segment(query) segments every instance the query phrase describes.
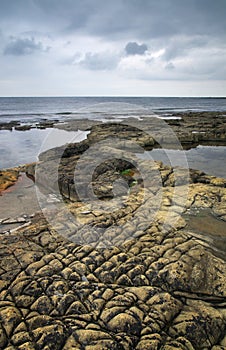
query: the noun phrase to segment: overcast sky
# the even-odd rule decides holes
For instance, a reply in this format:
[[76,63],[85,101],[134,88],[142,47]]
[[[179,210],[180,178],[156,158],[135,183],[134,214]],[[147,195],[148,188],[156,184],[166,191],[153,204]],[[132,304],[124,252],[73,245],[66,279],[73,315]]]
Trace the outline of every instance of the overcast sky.
[[0,96],[121,96],[226,96],[226,0],[58,0],[0,0]]

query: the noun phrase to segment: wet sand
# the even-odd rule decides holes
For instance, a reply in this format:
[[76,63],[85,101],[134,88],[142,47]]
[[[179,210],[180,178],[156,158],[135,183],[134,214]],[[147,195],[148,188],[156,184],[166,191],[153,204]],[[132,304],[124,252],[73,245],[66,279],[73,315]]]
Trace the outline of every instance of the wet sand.
[[[25,173],[22,173],[19,177],[18,181],[14,185],[3,191],[0,197],[0,223],[4,220],[11,222],[15,220],[22,221],[23,218],[29,220],[29,216],[41,210],[36,196],[35,185],[33,181],[27,177]],[[0,232],[3,232],[21,225],[21,222],[13,224],[0,224]]]

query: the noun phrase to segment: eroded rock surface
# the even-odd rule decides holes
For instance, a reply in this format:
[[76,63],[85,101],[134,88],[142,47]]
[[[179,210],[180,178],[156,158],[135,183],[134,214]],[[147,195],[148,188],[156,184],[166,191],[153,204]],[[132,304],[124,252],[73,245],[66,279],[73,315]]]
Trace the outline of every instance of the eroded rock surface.
[[9,169],[5,170],[0,170],[0,194],[1,196],[1,192],[5,190],[9,187],[13,185],[17,180],[19,176],[19,171],[16,169]]
[[225,113],[221,112],[192,112],[188,113],[179,113],[175,116],[181,117],[181,120],[172,120],[168,122],[172,127],[178,136],[181,142],[185,145],[190,143],[196,145],[201,143],[214,144],[225,144],[226,136],[226,117]]
[[151,348],[162,349],[224,349],[226,324],[226,264],[205,247],[201,241],[178,229],[163,231],[157,222],[131,240],[119,246],[101,249],[88,245],[77,245],[65,239],[49,228],[44,219],[37,217],[30,226],[11,235],[1,237],[1,301],[0,305],[1,331],[0,345],[2,349],[125,349],[147,349]]
[[[143,161],[137,163],[126,147],[112,147],[108,144],[101,143],[97,149],[92,146],[92,134],[89,140],[76,145],[69,145],[63,155],[61,147],[43,154],[37,169],[40,189],[40,202],[43,201],[43,213],[35,216],[30,225],[8,235],[1,235],[0,242],[1,274],[0,285],[0,348],[9,350],[16,349],[83,349],[88,350],[103,349],[136,350],[159,349],[163,350],[178,349],[182,350],[201,349],[221,350],[226,349],[226,264],[223,251],[211,241],[191,230],[184,219],[189,211],[207,208],[226,228],[225,215],[226,180],[216,178],[194,170],[173,169],[159,162]],[[44,202],[51,194],[56,199],[48,205]],[[34,167],[26,170],[34,175]],[[92,166],[96,158],[98,166]]]

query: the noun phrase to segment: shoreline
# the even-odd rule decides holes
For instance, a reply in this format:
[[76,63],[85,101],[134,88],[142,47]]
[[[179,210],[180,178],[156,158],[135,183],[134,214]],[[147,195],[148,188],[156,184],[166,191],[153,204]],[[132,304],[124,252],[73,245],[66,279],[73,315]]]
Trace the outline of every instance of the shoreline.
[[[7,130],[11,131],[16,130],[23,133],[31,129],[56,129],[68,131],[76,131],[81,130],[92,134],[87,136],[91,144],[97,142],[115,134],[117,129],[121,125],[131,125],[139,132],[135,136],[136,141],[147,151],[162,148],[150,137],[152,130],[152,122],[150,125],[150,118],[144,116],[143,118],[139,119],[133,117],[127,118],[122,121],[107,121],[103,122],[87,119],[80,119],[67,121],[51,120],[46,119],[34,124],[26,124],[16,121],[0,123],[0,130]],[[184,150],[189,150],[198,146],[226,146],[226,112],[196,112],[187,111],[186,113],[175,113],[171,116],[176,119],[163,118],[176,135]],[[16,182],[19,176],[19,172],[25,172],[28,167],[32,166],[32,162],[27,164],[22,164],[12,167],[4,168],[0,169],[1,174],[0,193]],[[131,132],[129,131],[123,135],[127,138],[131,139]],[[165,146],[170,150],[173,145],[166,142]],[[139,129],[147,131],[147,134],[140,132]],[[48,154],[48,149],[43,152]],[[51,149],[59,149],[61,146]],[[134,137],[132,134],[132,140]]]
[[[110,121],[103,123],[87,119],[78,120],[74,120],[62,123],[57,123],[46,121],[39,126],[42,128],[54,128],[69,131],[77,131],[78,129],[90,132],[85,140],[74,144],[69,144],[67,147],[72,154],[78,148],[75,154],[80,154],[90,145],[97,143],[113,134],[114,136],[120,128],[123,130],[123,137],[137,141],[143,148],[143,152],[154,150],[158,150],[160,146],[154,142],[152,137],[141,130],[151,131],[152,125],[149,118],[143,117],[142,119],[128,118],[121,122],[114,122]],[[177,119],[170,119],[166,121],[176,134],[182,145],[184,150],[189,149],[196,148],[197,144],[214,145],[218,143],[221,145],[226,145],[226,116],[220,118],[215,116],[215,112],[211,112],[197,113],[190,112],[183,114],[177,112],[174,116]],[[10,191],[14,191],[14,187],[21,175],[19,174],[24,174],[35,182],[34,175],[36,162],[2,170],[1,172],[0,183],[0,192],[2,197],[7,191],[7,187]],[[56,153],[66,146],[61,146],[45,151],[41,156],[41,161],[47,157],[54,158]],[[20,132],[27,132],[27,124],[17,130]],[[63,193],[66,198],[70,198],[69,191]],[[18,217],[25,214],[24,212],[18,213]],[[125,126],[127,124],[131,126],[126,130]],[[190,173],[198,170],[189,169]],[[194,128],[201,132],[193,132]],[[66,186],[61,186],[64,192]],[[206,138],[211,135],[209,142]],[[215,178],[220,180],[220,176],[216,176]],[[175,154],[180,151],[174,150]],[[169,150],[172,145],[169,143]],[[203,175],[208,177],[208,173]],[[214,176],[209,176],[209,178],[214,178]],[[81,151],[79,149],[81,143]],[[222,177],[220,181],[224,181]],[[74,198],[72,193],[71,198]],[[84,144],[85,148],[82,146]]]
[[[119,124],[128,125],[132,124],[138,131],[141,128],[148,133],[153,133],[149,122],[150,118],[144,116],[138,119],[133,117],[123,119],[118,121],[117,119],[111,120],[99,121],[87,119],[81,119],[66,121],[60,121],[46,120],[34,125],[14,122],[0,124],[0,132],[10,132],[10,139],[11,145],[8,150],[7,142],[9,142],[7,134],[3,135],[2,153],[2,157],[6,157],[5,166],[1,166],[1,170],[20,167],[21,164],[30,163],[37,161],[37,157],[44,141],[46,149],[59,146],[58,142],[62,139],[62,143],[80,141],[82,133],[84,132],[84,139],[90,131],[96,128],[103,135],[105,124]],[[171,119],[163,119],[169,126],[178,138],[178,141],[186,152],[199,146],[226,147],[226,113],[218,112],[188,112],[184,113],[174,113]],[[149,144],[141,141],[141,146],[147,151],[160,148],[156,142]],[[165,143],[165,148],[171,149],[171,144]],[[9,162],[10,157],[14,157],[14,161]],[[32,135],[33,131],[41,133]],[[224,175],[224,169],[219,173]],[[94,135],[93,139],[98,136],[96,131],[96,136]],[[45,143],[45,138],[50,141]],[[15,160],[22,158],[19,162]],[[212,175],[219,176],[217,173]],[[31,147],[35,142],[35,146]],[[207,162],[211,161],[208,158]],[[191,151],[191,158],[193,153]],[[12,140],[16,137],[15,141]]]

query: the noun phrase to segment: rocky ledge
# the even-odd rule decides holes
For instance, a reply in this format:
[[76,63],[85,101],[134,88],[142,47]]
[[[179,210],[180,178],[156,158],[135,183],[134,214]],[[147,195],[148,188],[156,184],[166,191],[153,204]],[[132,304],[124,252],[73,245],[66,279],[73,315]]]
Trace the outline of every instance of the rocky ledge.
[[169,120],[168,122],[178,136],[180,141],[184,147],[191,145],[196,146],[199,144],[220,145],[226,145],[226,112],[189,112],[187,113],[179,113],[175,114],[175,117],[181,118],[176,120]]
[[[137,160],[131,153],[131,148],[124,142],[124,131],[128,142],[128,134],[142,144],[146,135],[139,135],[132,129],[118,129],[116,144],[101,142],[95,147],[97,141],[91,133],[88,140],[49,151],[42,155],[34,173],[34,166],[26,167],[31,177],[35,175],[40,192],[40,203],[43,207],[43,213],[35,216],[30,224],[6,235],[1,235],[0,244],[1,265],[0,296],[0,349],[44,349],[84,349],[88,350],[103,349],[136,350],[159,349],[163,350],[178,349],[183,350],[202,349],[221,350],[226,349],[226,272],[225,245],[215,244],[220,239],[225,243],[226,221],[226,180],[213,177],[198,171],[165,166],[159,162]],[[207,234],[202,226],[195,229],[191,222],[204,209],[208,219],[219,225],[219,229]],[[98,140],[103,141],[103,133],[99,132]],[[53,200],[49,202],[50,195]]]
[[[182,146],[186,149],[193,147],[195,147],[200,144],[207,145],[226,145],[226,112],[180,112],[169,116],[159,115],[160,119],[165,121],[176,135]],[[121,126],[120,135],[127,137],[129,132],[130,136],[133,140],[137,140],[139,137],[140,145],[150,149],[158,147],[160,146],[155,138],[156,135],[161,136],[161,139],[164,138],[165,146],[167,146],[167,139],[169,148],[173,146],[171,143],[171,139],[169,136],[169,128],[162,128],[164,124],[156,123],[156,117],[144,116],[139,119],[133,118],[126,118],[121,122]],[[108,122],[103,124],[101,122],[80,119],[59,124],[55,124],[55,127],[67,130],[90,130],[92,127],[92,137],[95,142],[101,138],[108,137],[110,132],[114,136],[118,135],[119,129],[114,127],[115,123]],[[130,125],[130,132],[126,126],[126,125]],[[159,127],[161,127],[161,132],[159,132]],[[142,140],[142,130],[144,131]],[[125,127],[123,132],[123,126]]]

